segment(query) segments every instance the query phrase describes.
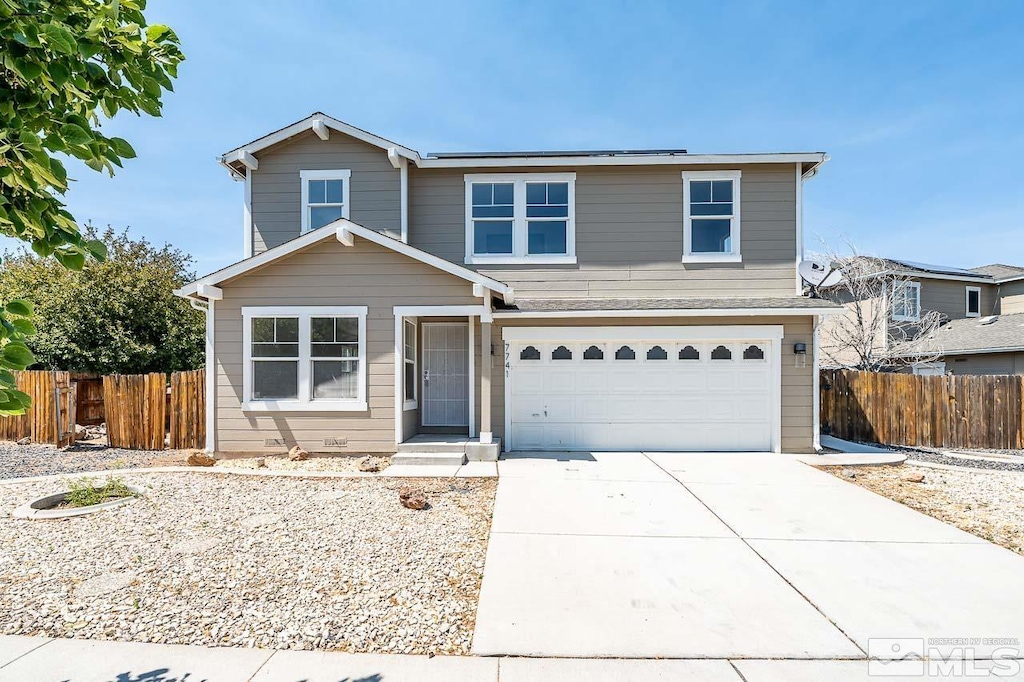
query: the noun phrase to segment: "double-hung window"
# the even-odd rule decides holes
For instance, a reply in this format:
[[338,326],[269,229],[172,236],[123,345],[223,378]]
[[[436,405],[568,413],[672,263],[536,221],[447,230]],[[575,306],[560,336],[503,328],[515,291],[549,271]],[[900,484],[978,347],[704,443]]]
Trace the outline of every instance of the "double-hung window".
[[466,262],[472,264],[530,263],[547,264],[575,262],[575,173],[553,173],[549,174],[490,174],[466,175]]
[[346,170],[300,170],[302,212],[301,229],[303,233],[320,228],[338,219],[350,217],[350,191],[351,170]]
[[417,321],[413,319],[404,319],[403,325],[404,369],[404,410],[417,409],[417,389],[418,379],[417,364],[418,360],[417,331]]
[[891,316],[894,321],[920,321],[920,283],[916,282],[905,281],[894,283],[892,289],[892,297]]
[[251,411],[366,411],[366,306],[334,307],[299,307],[243,307],[243,372],[244,410]]
[[966,317],[980,317],[981,313],[981,287],[966,286]]
[[741,171],[683,171],[683,262],[740,262],[740,189]]

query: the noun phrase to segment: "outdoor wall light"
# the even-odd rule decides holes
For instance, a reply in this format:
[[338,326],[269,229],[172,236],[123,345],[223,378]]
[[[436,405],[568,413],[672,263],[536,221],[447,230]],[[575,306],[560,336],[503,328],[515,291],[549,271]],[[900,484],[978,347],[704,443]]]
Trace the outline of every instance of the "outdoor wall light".
[[793,349],[795,354],[800,355],[805,355],[807,352],[807,348],[806,343],[799,342],[794,344]]

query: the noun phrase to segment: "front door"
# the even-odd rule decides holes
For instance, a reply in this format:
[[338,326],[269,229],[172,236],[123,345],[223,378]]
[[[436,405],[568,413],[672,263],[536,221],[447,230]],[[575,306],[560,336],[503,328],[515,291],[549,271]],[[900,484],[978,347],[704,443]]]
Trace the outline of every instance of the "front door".
[[467,323],[422,323],[423,364],[421,413],[423,426],[469,426],[468,327]]

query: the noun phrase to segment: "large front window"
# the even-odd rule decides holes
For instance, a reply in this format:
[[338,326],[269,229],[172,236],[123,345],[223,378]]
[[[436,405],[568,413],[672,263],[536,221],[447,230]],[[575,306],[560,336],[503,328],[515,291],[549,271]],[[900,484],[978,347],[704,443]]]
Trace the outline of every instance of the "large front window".
[[683,171],[683,183],[684,245],[683,262],[740,262],[740,171]]
[[466,176],[467,223],[466,228],[466,263],[575,263],[574,210],[575,173],[564,174],[495,174]]
[[245,409],[255,411],[366,410],[366,307],[247,307],[243,310],[244,332],[244,373]]
[[302,233],[317,229],[341,218],[349,218],[349,186],[352,173],[348,170],[305,170],[300,172],[302,212]]
[[893,285],[891,317],[896,321],[918,321],[920,317],[920,284],[916,282],[897,282]]

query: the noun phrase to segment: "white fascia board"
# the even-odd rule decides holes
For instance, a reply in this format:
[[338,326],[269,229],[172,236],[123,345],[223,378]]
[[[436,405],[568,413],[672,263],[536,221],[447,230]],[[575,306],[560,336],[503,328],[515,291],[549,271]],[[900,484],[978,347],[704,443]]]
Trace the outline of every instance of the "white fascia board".
[[813,153],[720,154],[674,154],[652,155],[589,156],[478,157],[472,158],[442,158],[426,157],[416,162],[420,168],[499,168],[532,167],[595,166],[635,166],[668,165],[678,166],[689,165],[776,163],[824,163],[827,154]]
[[989,280],[996,284],[1000,284],[1024,280],[1024,275],[1012,275],[1004,278],[993,280]]
[[226,164],[241,160],[243,153],[254,154],[308,130],[316,131],[323,126],[322,130],[332,129],[387,151],[393,148],[397,154],[418,163],[420,159],[418,152],[410,149],[324,114],[317,113],[247,144],[229,151],[222,155],[221,160]]
[[1024,346],[1014,346],[1016,347],[994,348],[983,348],[964,350],[941,351],[935,350],[927,351],[923,351],[905,356],[903,357],[911,357],[924,354],[929,355],[950,356],[981,354],[1006,353],[1024,352]]
[[215,285],[241,275],[326,239],[334,238],[346,245],[354,236],[363,238],[472,283],[478,284],[502,296],[512,290],[508,285],[452,263],[346,219],[340,219],[322,227],[304,234],[285,243],[211,274],[175,290],[175,294],[182,297],[203,297],[201,287]]
[[688,340],[768,340],[781,341],[784,334],[784,325],[715,325],[713,326],[656,326],[570,327],[503,327],[502,332],[503,341],[528,341],[547,342],[605,340],[624,340],[667,341],[683,339]]
[[742,308],[732,309],[715,308],[711,309],[655,309],[563,311],[495,311],[493,315],[498,319],[508,319],[529,318],[533,319],[584,318],[665,317],[710,317],[753,316],[822,316],[843,312],[843,308]]
[[879,277],[887,277],[891,276],[900,277],[905,277],[915,279],[931,279],[960,281],[983,284],[997,284],[1001,282],[987,277],[983,275],[957,275],[919,271],[905,270],[890,270],[892,269],[859,275],[855,279],[865,279]]

